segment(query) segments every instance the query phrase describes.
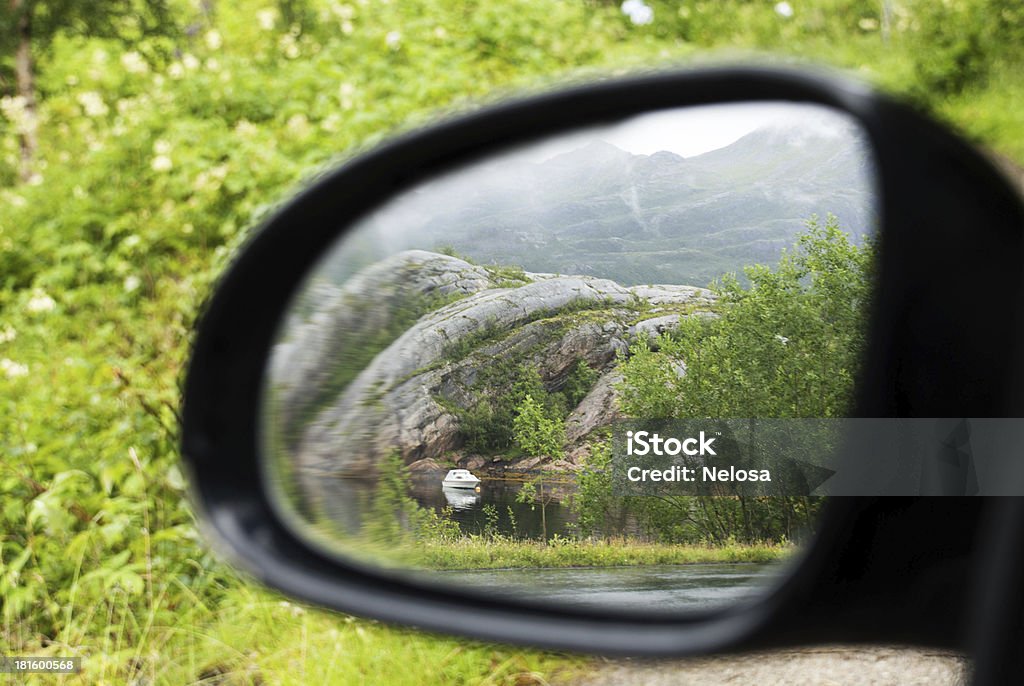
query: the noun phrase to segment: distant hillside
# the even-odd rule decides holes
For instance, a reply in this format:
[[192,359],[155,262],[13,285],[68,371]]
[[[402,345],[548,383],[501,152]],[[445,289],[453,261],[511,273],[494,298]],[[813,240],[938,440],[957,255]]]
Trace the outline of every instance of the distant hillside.
[[473,169],[470,174],[422,187],[372,219],[346,246],[348,263],[333,266],[338,279],[395,250],[449,246],[484,263],[517,264],[530,271],[585,275],[611,279],[623,284],[672,283],[706,284],[722,274],[752,263],[774,263],[811,215],[833,213],[857,241],[874,226],[870,159],[865,143],[850,133],[774,125],[754,131],[723,148],[687,159],[667,151],[637,156],[600,140],[540,163],[517,161],[498,162]]

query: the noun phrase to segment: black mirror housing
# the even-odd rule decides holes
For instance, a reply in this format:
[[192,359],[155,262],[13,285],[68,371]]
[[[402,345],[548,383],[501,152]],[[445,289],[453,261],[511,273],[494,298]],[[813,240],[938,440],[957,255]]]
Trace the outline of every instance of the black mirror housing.
[[543,136],[665,108],[739,102],[782,101],[823,105],[853,116],[868,135],[877,161],[880,204],[879,273],[865,361],[856,392],[857,417],[1024,417],[1022,385],[1024,213],[1020,198],[992,166],[961,139],[912,109],[837,76],[807,71],[753,68],[715,68],[606,81],[496,106],[401,137],[343,165],[301,193],[257,230],[218,285],[201,318],[184,393],[182,447],[195,502],[208,531],[232,560],[262,581],[300,599],[357,615],[477,638],[606,654],[666,656],[810,643],[873,641],[965,648],[963,626],[976,570],[970,556],[986,502],[962,498],[832,498],[815,541],[790,576],[764,598],[740,607],[673,618],[589,610],[543,609],[502,600],[491,600],[391,577],[354,562],[344,563],[294,536],[269,496],[259,464],[259,409],[266,362],[280,317],[305,274],[347,225],[405,188],[491,152]]

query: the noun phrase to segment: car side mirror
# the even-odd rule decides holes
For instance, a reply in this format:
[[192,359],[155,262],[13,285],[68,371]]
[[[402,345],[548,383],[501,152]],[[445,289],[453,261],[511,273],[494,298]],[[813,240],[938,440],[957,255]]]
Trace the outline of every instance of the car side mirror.
[[[804,70],[715,68],[606,81],[494,106],[395,139],[340,166],[302,191],[255,232],[222,279],[201,317],[184,393],[182,446],[195,503],[210,535],[240,567],[292,596],[345,612],[478,638],[611,654],[665,656],[803,643],[871,640],[962,647],[965,604],[974,579],[969,555],[982,508],[977,500],[884,495],[1020,493],[1014,461],[996,486],[960,463],[933,473],[913,471],[905,488],[823,487],[836,464],[813,464],[814,448],[780,466],[757,461],[748,446],[779,443],[760,420],[940,418],[954,422],[936,440],[956,453],[960,419],[1021,417],[1022,204],[995,168],[961,139],[908,107],[838,76]],[[763,554],[790,559],[768,576],[744,567],[743,579],[763,579],[760,591],[720,595],[729,602],[680,601],[681,577],[663,577],[656,594],[613,597],[580,573],[546,594],[550,565],[572,568],[558,553],[602,539],[666,545],[643,560],[671,567],[696,560],[677,543],[759,537],[806,540],[800,551]],[[712,415],[724,422],[667,447],[682,459],[707,457],[705,447],[743,445],[749,468],[696,462],[732,481],[685,492],[662,480],[650,491],[616,490],[617,446],[640,435],[628,421],[705,420]],[[467,574],[470,543],[481,540],[529,544],[517,551],[471,553],[518,561],[520,576]],[[724,360],[758,357],[760,368],[696,360],[714,345]],[[789,309],[772,310],[771,292],[808,291]],[[700,524],[709,504],[736,529]],[[735,404],[714,406],[708,398],[727,385]],[[621,592],[647,588],[651,575],[622,581]],[[605,544],[608,559],[639,559]]]

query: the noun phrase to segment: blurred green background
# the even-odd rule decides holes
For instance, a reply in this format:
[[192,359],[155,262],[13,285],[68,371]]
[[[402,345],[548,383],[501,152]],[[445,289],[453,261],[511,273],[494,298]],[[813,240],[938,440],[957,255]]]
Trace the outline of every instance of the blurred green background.
[[912,100],[1003,159],[1008,168],[1024,161],[1024,7],[1016,0],[800,0],[646,1],[650,11],[625,13],[616,1],[282,0],[95,0],[13,0],[0,7],[0,536],[0,654],[83,656],[86,671],[64,683],[232,683],[539,684],[568,679],[598,667],[581,658],[429,636],[297,605],[240,577],[206,550],[185,497],[176,441],[180,385],[195,317],[212,284],[252,225],[325,166],[402,130],[512,94],[631,71],[720,59],[831,64]]

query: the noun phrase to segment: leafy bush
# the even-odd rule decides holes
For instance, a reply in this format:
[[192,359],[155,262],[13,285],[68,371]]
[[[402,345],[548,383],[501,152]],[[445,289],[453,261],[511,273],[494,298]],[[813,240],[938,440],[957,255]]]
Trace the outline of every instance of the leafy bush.
[[565,439],[565,427],[561,418],[549,416],[544,407],[534,399],[532,395],[527,394],[517,408],[516,416],[513,422],[513,434],[518,445],[527,455],[541,457],[561,458]]

